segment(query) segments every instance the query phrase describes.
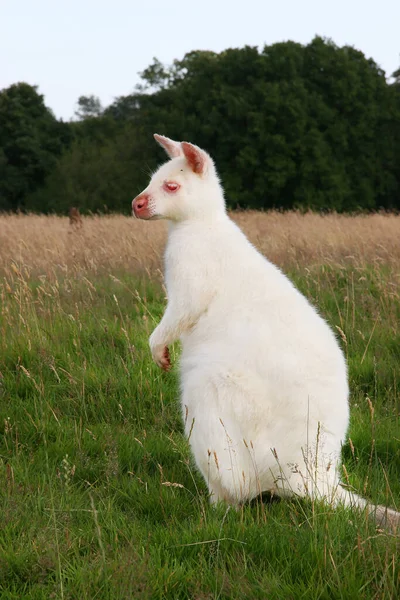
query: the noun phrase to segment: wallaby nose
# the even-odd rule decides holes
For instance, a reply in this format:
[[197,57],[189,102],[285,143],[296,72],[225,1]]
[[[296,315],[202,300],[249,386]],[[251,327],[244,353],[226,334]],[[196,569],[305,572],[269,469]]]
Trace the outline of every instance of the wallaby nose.
[[142,194],[138,196],[132,201],[132,208],[134,213],[137,218],[140,218],[144,216],[147,216],[147,212],[149,200],[149,198],[147,194]]

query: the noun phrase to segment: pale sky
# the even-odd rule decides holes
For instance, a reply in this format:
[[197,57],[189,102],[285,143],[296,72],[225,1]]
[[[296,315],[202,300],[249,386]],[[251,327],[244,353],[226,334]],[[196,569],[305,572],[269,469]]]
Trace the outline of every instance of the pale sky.
[[290,40],[306,44],[316,35],[329,37],[338,45],[350,44],[375,60],[388,76],[400,66],[400,0],[175,0],[0,0],[0,89],[20,81],[38,85],[46,103],[58,117],[68,120],[73,116],[78,96],[93,94],[100,97],[103,106],[109,105],[115,97],[131,93],[139,80],[138,73],[146,68],[155,56],[165,65],[193,50],[210,50],[218,52],[230,47],[257,46]]

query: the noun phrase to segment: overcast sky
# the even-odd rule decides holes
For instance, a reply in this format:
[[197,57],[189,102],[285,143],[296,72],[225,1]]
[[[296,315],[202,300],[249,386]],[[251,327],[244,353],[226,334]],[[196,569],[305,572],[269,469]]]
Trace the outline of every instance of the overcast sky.
[[192,50],[207,50],[220,51],[229,47],[260,46],[280,41],[292,40],[306,44],[316,35],[330,37],[338,45],[352,45],[374,59],[385,71],[388,76],[400,66],[400,0],[169,0],[0,0],[0,89],[20,81],[38,85],[48,105],[57,116],[66,120],[72,118],[79,95],[98,95],[105,107],[117,96],[129,94],[139,81],[138,73],[147,67],[155,56],[166,64]]

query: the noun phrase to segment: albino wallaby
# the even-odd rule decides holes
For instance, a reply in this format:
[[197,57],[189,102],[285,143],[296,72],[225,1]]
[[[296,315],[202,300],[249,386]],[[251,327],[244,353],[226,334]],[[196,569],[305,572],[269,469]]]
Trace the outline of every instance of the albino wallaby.
[[318,498],[335,506],[339,504],[369,509],[379,523],[395,527],[400,520],[400,513],[382,506],[373,506],[361,497],[341,486],[339,474],[341,451],[349,423],[348,383],[345,358],[330,327],[283,273],[256,250],[226,213],[223,191],[212,158],[197,146],[155,135],[157,141],[172,159],[160,167],[145,190],[132,201],[135,217],[147,220],[166,218],[169,222],[169,235],[165,255],[165,274],[168,302],[164,316],[149,339],[153,360],[166,371],[170,368],[169,345],[180,338],[182,345],[180,367],[182,412],[186,430],[197,465],[207,483],[212,504],[221,500],[235,505],[251,499],[261,492],[268,491],[283,497],[297,496]]

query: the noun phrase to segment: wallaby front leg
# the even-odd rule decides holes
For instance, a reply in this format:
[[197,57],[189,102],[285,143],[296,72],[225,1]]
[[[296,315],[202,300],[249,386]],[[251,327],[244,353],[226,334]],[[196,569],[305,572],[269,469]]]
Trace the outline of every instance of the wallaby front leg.
[[188,319],[182,318],[182,315],[169,304],[168,304],[162,320],[150,336],[149,341],[151,351],[154,362],[163,369],[167,371],[170,369],[171,365],[170,356],[168,346],[179,338],[181,334],[187,327]]

